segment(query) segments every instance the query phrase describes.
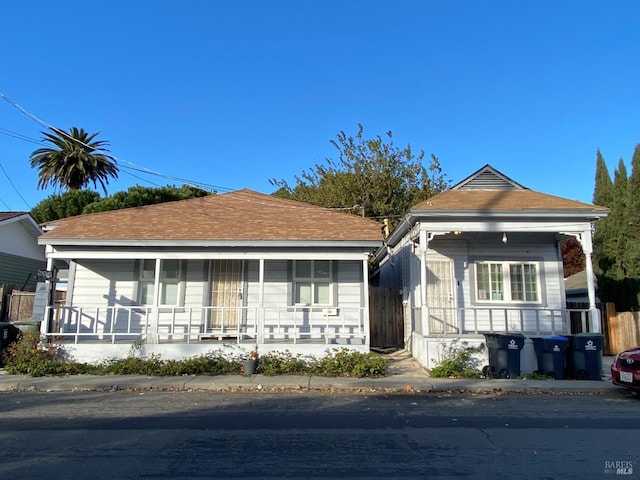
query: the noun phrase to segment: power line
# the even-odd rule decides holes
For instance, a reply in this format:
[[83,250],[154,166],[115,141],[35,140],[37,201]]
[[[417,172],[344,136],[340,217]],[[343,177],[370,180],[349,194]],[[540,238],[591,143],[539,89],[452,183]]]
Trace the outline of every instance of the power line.
[[[128,160],[112,156],[118,162],[123,162],[129,164],[131,169],[170,180],[176,181],[191,186],[212,190],[232,191],[235,189],[184,179],[179,177],[175,177],[151,170],[143,166],[134,163]],[[46,122],[35,115],[29,112],[20,105],[12,100],[0,91],[0,98],[1,98],[33,121],[46,128],[54,131],[86,147],[91,148],[90,146],[81,141],[70,136],[63,130],[55,127]],[[44,143],[11,131],[9,130],[0,128],[0,133],[7,132],[3,134],[16,138],[38,144],[43,145]]]
[[[7,178],[7,179],[13,188],[14,190],[23,201],[30,211],[31,207],[24,198],[14,184],[1,163],[0,164],[0,168],[3,172]],[[4,204],[9,208],[8,205]]]

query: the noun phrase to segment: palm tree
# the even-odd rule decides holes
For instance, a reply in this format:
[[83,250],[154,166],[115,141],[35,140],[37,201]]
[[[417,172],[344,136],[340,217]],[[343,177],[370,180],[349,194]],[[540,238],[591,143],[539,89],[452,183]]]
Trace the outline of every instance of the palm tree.
[[38,167],[39,173],[38,188],[45,189],[49,184],[72,190],[80,190],[92,182],[95,188],[99,182],[107,196],[106,186],[109,177],[118,178],[118,169],[115,158],[108,154],[106,148],[108,141],[93,140],[100,132],[90,134],[81,128],[72,127],[68,132],[50,126],[50,132],[42,132],[44,142],[48,142],[53,146],[41,148],[33,152],[30,157],[32,169]]

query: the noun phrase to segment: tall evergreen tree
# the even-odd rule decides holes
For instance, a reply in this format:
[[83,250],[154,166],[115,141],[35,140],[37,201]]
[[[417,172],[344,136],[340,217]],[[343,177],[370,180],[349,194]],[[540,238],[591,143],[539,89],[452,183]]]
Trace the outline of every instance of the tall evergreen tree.
[[[609,271],[611,259],[606,247],[611,231],[608,225],[610,221],[610,217],[606,217],[597,221],[594,228],[594,254],[593,256],[595,273],[600,276],[604,276]],[[593,199],[593,203],[600,206],[611,208],[612,204],[613,190],[613,184],[605,161],[599,149],[596,154],[596,162],[595,185]]]
[[596,158],[596,163],[595,186],[593,198],[593,203],[600,206],[609,207],[611,206],[613,193],[613,184],[608,169],[599,149],[598,148]]
[[640,278],[640,144],[636,144],[631,164],[632,168],[628,183],[628,196],[626,210],[626,226],[625,251],[625,262],[627,274],[630,278]]

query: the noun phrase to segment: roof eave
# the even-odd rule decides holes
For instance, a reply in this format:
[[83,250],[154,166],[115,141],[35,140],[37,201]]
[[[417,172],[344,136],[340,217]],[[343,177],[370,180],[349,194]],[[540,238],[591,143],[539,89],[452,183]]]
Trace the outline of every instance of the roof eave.
[[307,248],[314,247],[330,247],[369,248],[374,249],[382,246],[382,240],[281,240],[212,240],[208,241],[198,240],[139,240],[73,239],[39,238],[38,243],[42,245],[60,246],[115,247],[187,247],[246,248],[258,248],[263,247],[272,248],[303,247]]

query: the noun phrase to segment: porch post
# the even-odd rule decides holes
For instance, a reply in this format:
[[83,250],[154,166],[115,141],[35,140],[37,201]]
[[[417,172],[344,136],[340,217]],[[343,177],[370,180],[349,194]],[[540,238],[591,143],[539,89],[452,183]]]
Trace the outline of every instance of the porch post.
[[[48,286],[48,292],[49,292],[47,304],[44,310],[44,318],[34,320],[41,320],[40,327],[40,333],[44,335],[48,334],[51,326],[49,324],[49,319],[52,318],[52,307],[55,306],[55,302],[52,302],[52,299],[55,300],[55,291],[52,292],[52,286],[56,284],[49,279],[46,279],[45,282]],[[46,268],[47,271],[53,271],[53,259],[47,255]],[[46,245],[46,253],[49,253],[52,249],[51,245]]]
[[158,329],[159,319],[160,292],[161,262],[161,258],[155,258],[155,265],[154,288],[153,311],[149,315],[147,321],[149,324],[149,334],[147,340],[148,343],[153,344],[159,343]]
[[424,337],[429,336],[430,332],[429,319],[429,313],[427,303],[427,253],[430,237],[425,230],[421,230],[419,234],[420,254],[420,294],[422,333]]
[[591,234],[591,230],[585,230],[578,237],[585,255],[586,272],[587,280],[587,288],[589,303],[590,332],[595,333],[601,333],[601,326],[600,311],[596,308],[595,297],[595,286],[592,259],[593,248]]
[[370,316],[369,301],[369,285],[368,278],[369,274],[368,267],[368,259],[366,256],[362,263],[363,267],[363,286],[364,286],[362,294],[363,300],[362,304],[364,310],[362,315],[363,321],[364,332],[366,336],[365,339],[365,344],[368,348],[371,342],[370,321],[369,314]]
[[258,312],[256,312],[256,342],[260,344],[264,343],[264,278],[265,262],[264,258],[260,258],[259,263],[259,305]]

